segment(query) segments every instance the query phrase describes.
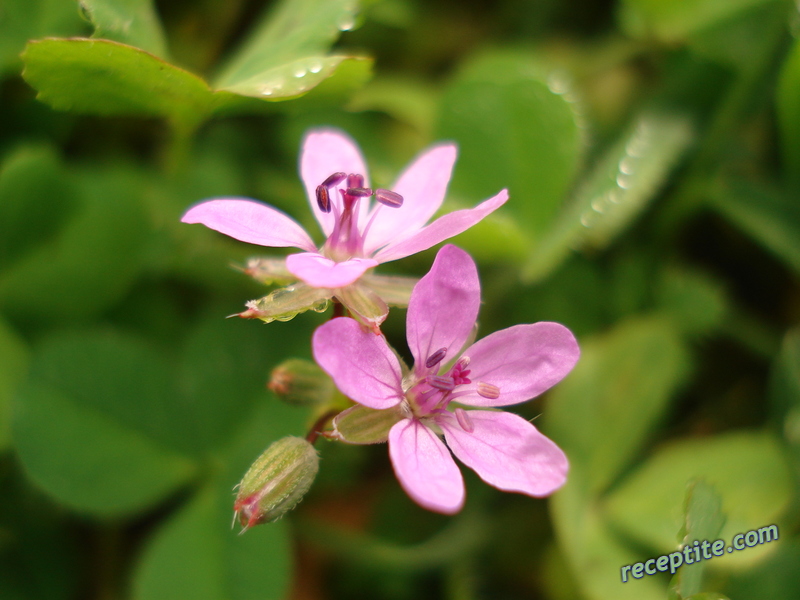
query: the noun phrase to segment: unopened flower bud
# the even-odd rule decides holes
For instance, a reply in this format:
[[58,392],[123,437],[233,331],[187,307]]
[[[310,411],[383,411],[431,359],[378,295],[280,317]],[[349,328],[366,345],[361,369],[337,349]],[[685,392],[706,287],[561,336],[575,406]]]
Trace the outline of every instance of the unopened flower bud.
[[335,387],[331,378],[315,363],[307,360],[292,358],[282,363],[273,370],[267,387],[283,400],[291,404],[307,406],[328,403],[335,393]]
[[276,521],[297,505],[310,488],[317,474],[319,458],[312,445],[303,438],[288,436],[275,442],[251,465],[238,486],[238,491],[234,506],[235,516],[243,527],[242,533],[254,525]]

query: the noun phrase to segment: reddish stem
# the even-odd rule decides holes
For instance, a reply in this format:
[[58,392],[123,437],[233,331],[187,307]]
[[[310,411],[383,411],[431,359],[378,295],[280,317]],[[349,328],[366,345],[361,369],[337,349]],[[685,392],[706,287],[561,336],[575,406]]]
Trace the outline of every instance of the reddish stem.
[[317,440],[322,432],[321,431],[326,423],[338,414],[339,410],[331,410],[326,412],[320,417],[315,422],[306,436],[306,440],[313,445]]

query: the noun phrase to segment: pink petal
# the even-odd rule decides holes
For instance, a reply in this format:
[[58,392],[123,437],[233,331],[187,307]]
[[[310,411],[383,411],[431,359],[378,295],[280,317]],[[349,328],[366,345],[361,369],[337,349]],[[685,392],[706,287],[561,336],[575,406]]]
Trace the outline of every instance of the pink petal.
[[279,247],[293,247],[316,252],[316,247],[311,239],[301,226],[284,213],[262,203],[245,199],[217,199],[200,203],[190,208],[180,220],[185,223],[200,223],[212,229],[241,241],[262,246]]
[[[300,160],[300,172],[312,210],[326,237],[331,234],[334,224],[334,212],[325,213],[320,210],[316,198],[316,188],[331,175],[337,172],[360,174],[365,177],[365,186],[369,187],[367,168],[358,146],[350,137],[343,132],[335,129],[318,129],[311,131],[306,135],[302,145]],[[341,203],[341,196],[337,190],[345,188],[347,183],[343,182],[330,190],[331,201]],[[358,223],[364,223],[368,208],[367,202],[360,202]]]
[[445,215],[405,239],[392,242],[374,255],[375,259],[382,263],[396,260],[423,251],[468,229],[479,222],[489,214],[504,204],[508,199],[508,190],[502,190],[499,194],[483,202],[474,208],[455,211]]
[[[382,207],[376,215],[365,239],[365,252],[371,253],[392,240],[406,237],[422,228],[440,207],[444,199],[457,154],[456,146],[451,143],[430,148],[415,159],[409,167],[405,170],[391,190],[403,196],[403,206],[396,208]],[[375,211],[382,206],[376,203]]]
[[442,347],[448,349],[443,362],[449,361],[460,351],[469,336],[477,318],[480,302],[480,285],[476,265],[468,253],[452,245],[446,245],[438,252],[431,269],[417,284],[412,292],[407,313],[407,340],[415,362],[415,371],[419,373],[424,370],[427,359]]
[[336,262],[315,252],[309,252],[286,256],[286,264],[288,271],[312,287],[325,288],[340,288],[351,284],[357,280],[369,269],[378,265],[377,260],[362,258],[352,258],[343,262]]
[[312,343],[314,358],[324,371],[332,377],[340,391],[355,402],[374,409],[385,409],[397,405],[404,397],[400,364],[383,337],[366,331],[353,319],[343,317],[331,320],[319,327],[313,334]]
[[501,391],[497,399],[484,398],[475,391],[467,395],[458,397],[459,403],[475,406],[504,406],[525,401],[539,395],[557,383],[569,373],[578,360],[580,352],[576,339],[567,328],[557,323],[541,322],[533,324],[517,325],[491,334],[475,343],[462,354],[471,360],[469,367],[473,391],[480,382],[494,385]]
[[539,497],[548,495],[565,483],[569,460],[557,445],[538,431],[531,423],[516,415],[507,412],[474,410],[466,412],[474,430],[470,434],[463,429],[452,414],[443,415],[436,419],[443,431],[448,445],[457,458],[474,470],[487,483],[502,490],[518,492]]
[[464,505],[465,491],[462,475],[444,443],[430,430],[418,421],[413,419],[406,419],[394,425],[389,432],[389,453],[395,473],[405,491],[413,500],[426,509],[447,514],[457,513]]

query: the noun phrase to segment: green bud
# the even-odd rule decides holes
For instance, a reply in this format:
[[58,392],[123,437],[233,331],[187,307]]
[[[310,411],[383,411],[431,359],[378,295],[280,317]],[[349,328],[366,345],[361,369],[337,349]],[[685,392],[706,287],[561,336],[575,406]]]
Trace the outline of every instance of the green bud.
[[334,431],[326,437],[353,444],[373,444],[387,442],[389,431],[394,424],[404,418],[399,407],[382,410],[371,409],[360,405],[356,405],[341,412],[333,420]]
[[315,363],[307,360],[293,358],[282,363],[273,370],[267,387],[281,399],[291,404],[304,406],[325,404],[330,402],[336,390],[333,380]]
[[289,436],[275,442],[251,465],[238,486],[238,492],[234,505],[235,516],[243,527],[242,533],[254,525],[276,521],[297,505],[310,488],[317,474],[319,459],[316,451],[308,441],[302,438]]

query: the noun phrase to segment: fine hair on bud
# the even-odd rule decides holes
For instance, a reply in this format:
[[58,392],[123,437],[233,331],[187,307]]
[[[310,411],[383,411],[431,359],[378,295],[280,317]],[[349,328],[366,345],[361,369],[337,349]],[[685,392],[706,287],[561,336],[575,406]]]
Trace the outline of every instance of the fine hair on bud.
[[278,440],[269,446],[250,467],[240,482],[236,499],[234,503],[234,512],[243,528],[242,533],[254,525],[276,521],[296,506],[309,490],[317,474],[319,459],[317,452],[307,440],[291,435]]

